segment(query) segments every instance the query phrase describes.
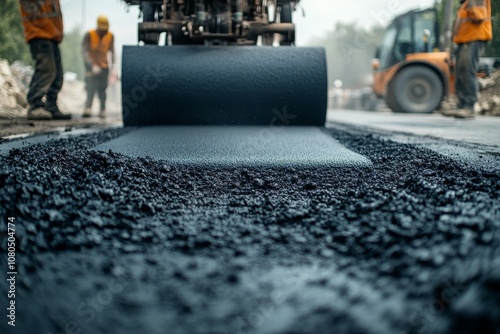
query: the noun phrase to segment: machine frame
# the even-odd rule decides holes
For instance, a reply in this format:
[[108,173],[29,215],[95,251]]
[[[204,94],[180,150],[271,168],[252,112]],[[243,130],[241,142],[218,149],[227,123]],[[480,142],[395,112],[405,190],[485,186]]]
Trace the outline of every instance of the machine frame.
[[158,44],[160,33],[167,33],[167,45],[174,45],[212,44],[217,45],[255,45],[259,43],[266,45],[295,45],[295,26],[292,21],[292,14],[300,0],[291,1],[283,0],[123,0],[129,5],[140,5],[142,20],[138,25],[138,34],[139,42],[154,45]]

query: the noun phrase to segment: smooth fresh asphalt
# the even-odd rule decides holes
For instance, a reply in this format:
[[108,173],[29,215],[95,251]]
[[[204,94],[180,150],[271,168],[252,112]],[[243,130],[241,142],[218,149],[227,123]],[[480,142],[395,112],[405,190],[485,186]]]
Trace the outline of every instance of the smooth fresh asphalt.
[[108,152],[109,150],[132,157],[150,157],[177,165],[200,166],[236,166],[251,167],[255,166],[268,167],[318,167],[322,166],[333,167],[369,167],[371,163],[369,159],[348,149],[317,127],[295,127],[225,126],[158,126],[140,128],[96,147],[96,150]]
[[473,120],[462,120],[443,116],[439,114],[397,114],[390,112],[372,112],[348,110],[330,110],[327,117],[328,123],[344,123],[380,129],[388,131],[408,133],[422,136],[426,136],[475,144],[491,146],[500,146],[500,117],[496,117],[480,116]]

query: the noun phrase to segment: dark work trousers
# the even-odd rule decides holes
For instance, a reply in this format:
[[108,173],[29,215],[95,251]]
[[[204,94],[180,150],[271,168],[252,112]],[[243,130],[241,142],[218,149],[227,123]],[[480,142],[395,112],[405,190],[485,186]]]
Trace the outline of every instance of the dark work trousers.
[[100,110],[103,111],[106,109],[106,89],[108,84],[108,80],[109,70],[104,68],[101,73],[97,75],[92,74],[92,73],[88,67],[87,71],[86,82],[87,98],[85,106],[87,108],[91,108],[95,94],[97,93],[100,101]]
[[[45,107],[49,108],[57,104],[57,97],[63,85],[63,72],[59,47],[58,42],[45,39],[34,39],[29,42],[31,54],[35,62],[35,68],[28,92],[27,99],[31,110],[41,107]],[[46,96],[46,105],[41,99]]]
[[459,101],[457,106],[459,109],[464,108],[474,111],[474,105],[477,101],[478,89],[478,83],[476,75],[478,69],[480,56],[484,50],[486,43],[487,42],[481,41],[459,44],[455,54],[456,58],[456,66],[455,73],[456,79],[455,84],[456,94]]

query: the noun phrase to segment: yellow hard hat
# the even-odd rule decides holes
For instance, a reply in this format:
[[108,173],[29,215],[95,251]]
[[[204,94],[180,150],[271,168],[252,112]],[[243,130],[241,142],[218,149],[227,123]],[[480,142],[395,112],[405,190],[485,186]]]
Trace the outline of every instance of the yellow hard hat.
[[109,22],[107,16],[103,15],[100,15],[97,19],[97,29],[101,31],[107,31],[109,28]]

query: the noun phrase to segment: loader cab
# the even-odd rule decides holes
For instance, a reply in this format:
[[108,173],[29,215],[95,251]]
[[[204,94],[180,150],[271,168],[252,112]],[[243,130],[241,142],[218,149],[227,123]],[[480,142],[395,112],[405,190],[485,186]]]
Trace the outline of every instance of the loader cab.
[[402,61],[404,61],[407,55],[415,53],[424,53],[439,50],[439,27],[437,17],[437,13],[435,9],[424,9],[426,10],[411,11],[395,18],[384,33],[379,47],[376,52],[375,58],[379,61],[378,70],[384,70]]

